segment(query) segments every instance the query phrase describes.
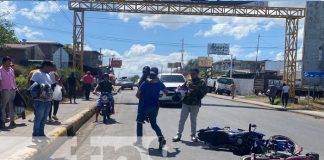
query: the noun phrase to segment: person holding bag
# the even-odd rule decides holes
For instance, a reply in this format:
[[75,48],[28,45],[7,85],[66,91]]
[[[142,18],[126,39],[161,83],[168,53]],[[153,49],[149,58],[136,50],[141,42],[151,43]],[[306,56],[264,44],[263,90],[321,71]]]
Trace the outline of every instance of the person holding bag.
[[50,109],[49,116],[55,120],[56,121],[60,120],[56,117],[59,106],[60,102],[63,98],[63,91],[62,91],[63,89],[61,81],[61,78],[58,82],[58,84],[56,84],[54,89],[53,96],[53,106],[54,110],[53,112],[53,116],[51,116],[52,114],[52,108]]

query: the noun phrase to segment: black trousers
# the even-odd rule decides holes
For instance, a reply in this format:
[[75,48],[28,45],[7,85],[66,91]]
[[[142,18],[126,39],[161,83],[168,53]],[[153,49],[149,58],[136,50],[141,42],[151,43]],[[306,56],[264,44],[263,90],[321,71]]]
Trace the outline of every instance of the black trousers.
[[74,99],[75,102],[76,100],[76,91],[75,87],[70,89],[69,90],[69,98],[71,103],[72,101],[72,96]]
[[282,96],[282,104],[283,106],[287,106],[289,97],[289,94],[287,93],[283,93]]
[[59,106],[60,101],[53,100],[52,103],[53,104],[50,109],[49,116],[49,118],[51,118],[52,112],[52,108],[54,108],[53,116],[54,114],[56,116]]
[[91,90],[91,84],[84,84],[84,88],[86,100],[89,100],[89,98]]

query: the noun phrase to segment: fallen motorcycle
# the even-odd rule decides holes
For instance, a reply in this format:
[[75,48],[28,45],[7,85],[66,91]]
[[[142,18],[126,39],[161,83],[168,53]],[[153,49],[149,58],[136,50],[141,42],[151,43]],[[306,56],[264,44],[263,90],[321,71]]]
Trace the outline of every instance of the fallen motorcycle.
[[319,160],[319,154],[315,153],[309,153],[305,154],[305,155],[301,153],[303,149],[302,148],[302,147],[289,138],[285,136],[280,135],[276,135],[271,137],[266,141],[265,141],[264,145],[267,149],[266,153],[260,154],[253,154],[250,156],[244,157],[243,160]]
[[233,154],[234,154],[242,156],[243,155],[247,155],[253,153],[263,153],[265,150],[263,143],[264,145],[264,139],[263,141],[264,134],[255,131],[257,126],[252,124],[249,124],[249,130],[247,131],[242,129],[232,130],[228,127],[220,128],[216,127],[212,128],[202,129],[198,131],[198,139],[201,141],[206,142],[204,143],[209,144],[218,149],[226,149],[233,152]]
[[111,112],[113,100],[113,95],[110,93],[106,92],[102,92],[100,95],[98,102],[98,105],[97,106],[100,111],[100,115],[104,116],[103,117],[103,123],[107,123],[107,122],[110,118],[110,116],[112,112]]

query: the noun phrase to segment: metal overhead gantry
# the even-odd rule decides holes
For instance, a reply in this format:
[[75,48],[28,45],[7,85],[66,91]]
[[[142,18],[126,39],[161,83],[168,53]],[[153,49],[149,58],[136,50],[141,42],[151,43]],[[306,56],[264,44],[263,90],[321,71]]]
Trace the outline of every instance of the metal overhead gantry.
[[[284,69],[284,82],[291,87],[290,92],[290,96],[295,96],[295,91],[297,50],[298,42],[298,23],[300,19],[305,17],[305,8],[272,7],[247,6],[239,5],[219,5],[211,3],[205,3],[174,1],[170,2],[160,1],[123,1],[95,0],[90,1],[84,0],[69,0],[69,9],[74,11],[73,44],[73,67],[83,71],[83,57],[84,35],[84,12],[87,11],[114,12],[132,13],[153,14],[191,15],[218,16],[254,17],[273,18],[286,18],[285,40]],[[79,54],[81,62],[76,65],[76,55]]]

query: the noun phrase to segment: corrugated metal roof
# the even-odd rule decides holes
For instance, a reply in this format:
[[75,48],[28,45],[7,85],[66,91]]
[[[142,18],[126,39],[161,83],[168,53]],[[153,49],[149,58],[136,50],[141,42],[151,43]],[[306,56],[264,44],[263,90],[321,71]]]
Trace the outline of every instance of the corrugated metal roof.
[[10,48],[23,49],[30,48],[38,45],[36,44],[5,44],[6,47]]

